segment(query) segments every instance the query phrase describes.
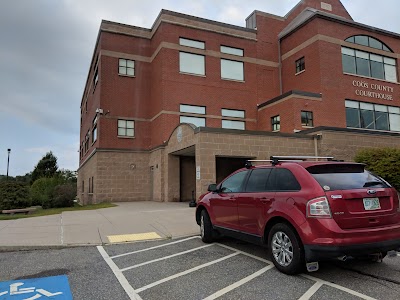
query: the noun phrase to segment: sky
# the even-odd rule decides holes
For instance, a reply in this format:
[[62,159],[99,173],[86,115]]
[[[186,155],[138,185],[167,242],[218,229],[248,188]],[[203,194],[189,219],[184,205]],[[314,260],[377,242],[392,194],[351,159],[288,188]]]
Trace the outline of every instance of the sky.
[[[148,28],[152,26],[161,9],[165,9],[245,27],[245,18],[256,10],[284,16],[299,0],[198,0],[194,1],[168,0],[112,0],[0,0],[0,174],[7,174],[7,149],[11,148],[9,171],[10,176],[22,175],[33,170],[36,164],[49,150],[58,158],[58,167],[77,171],[79,160],[80,104],[100,24],[102,19]],[[394,32],[400,33],[400,19],[398,15],[400,3],[396,0],[342,0],[343,4],[355,21]]]

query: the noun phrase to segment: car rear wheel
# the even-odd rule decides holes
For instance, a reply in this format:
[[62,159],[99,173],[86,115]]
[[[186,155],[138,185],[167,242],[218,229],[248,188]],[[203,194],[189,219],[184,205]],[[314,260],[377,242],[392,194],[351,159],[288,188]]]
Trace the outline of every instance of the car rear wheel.
[[274,264],[277,269],[283,273],[291,275],[299,273],[303,271],[305,263],[304,252],[302,247],[301,242],[292,228],[286,224],[282,223],[278,223],[272,227],[268,237],[269,245],[269,253]]
[[202,241],[206,243],[210,243],[213,242],[213,230],[214,232],[210,218],[206,210],[205,209],[201,211],[200,224],[200,232]]

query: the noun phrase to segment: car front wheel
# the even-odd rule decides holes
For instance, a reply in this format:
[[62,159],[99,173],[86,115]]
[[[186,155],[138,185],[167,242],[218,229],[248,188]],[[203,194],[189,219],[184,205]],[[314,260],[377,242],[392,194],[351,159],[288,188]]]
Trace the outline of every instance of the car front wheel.
[[305,264],[304,256],[304,252],[301,245],[301,242],[292,228],[286,224],[282,223],[278,223],[272,227],[268,237],[269,245],[269,253],[274,264],[277,269],[283,273],[291,275],[296,274],[302,272]]
[[211,221],[209,216],[206,210],[205,209],[201,211],[200,224],[200,232],[202,241],[206,243],[210,243],[213,242],[213,230]]

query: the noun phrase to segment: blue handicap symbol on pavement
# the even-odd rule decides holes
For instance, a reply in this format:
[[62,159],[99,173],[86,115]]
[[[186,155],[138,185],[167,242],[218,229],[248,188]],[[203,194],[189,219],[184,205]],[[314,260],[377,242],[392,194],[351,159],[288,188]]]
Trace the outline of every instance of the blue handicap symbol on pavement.
[[0,282],[0,300],[28,300],[43,299],[43,300],[47,298],[61,300],[73,300],[69,285],[67,275],[60,275],[62,276],[57,276],[40,278],[24,280],[17,280],[4,282]]

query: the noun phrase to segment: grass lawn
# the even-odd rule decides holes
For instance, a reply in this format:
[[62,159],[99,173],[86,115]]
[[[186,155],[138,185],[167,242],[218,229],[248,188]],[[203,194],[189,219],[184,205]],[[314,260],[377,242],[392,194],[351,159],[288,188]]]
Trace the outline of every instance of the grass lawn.
[[76,204],[75,203],[74,207],[59,208],[43,209],[39,208],[35,211],[27,215],[21,213],[12,215],[6,214],[1,214],[0,212],[0,221],[3,220],[10,220],[17,219],[34,217],[51,215],[58,214],[59,214],[65,211],[75,211],[90,210],[94,210],[104,208],[108,208],[117,206],[117,205],[110,203],[98,203],[100,204],[95,204],[83,206]]

